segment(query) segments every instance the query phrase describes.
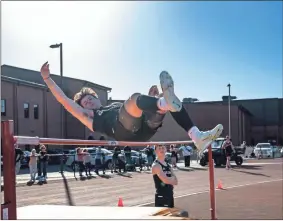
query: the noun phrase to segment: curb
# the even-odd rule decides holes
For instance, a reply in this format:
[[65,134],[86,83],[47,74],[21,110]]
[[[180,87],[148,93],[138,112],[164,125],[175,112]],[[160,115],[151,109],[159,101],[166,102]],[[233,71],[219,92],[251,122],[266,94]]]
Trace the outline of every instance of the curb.
[[177,170],[178,169],[182,171],[191,171],[200,170],[205,171],[209,168],[205,167],[201,168],[202,167],[186,167],[188,168],[184,167],[181,167],[177,166]]
[[[36,185],[40,185],[37,181],[34,183],[30,185],[29,186],[28,181],[24,182],[19,181],[16,185],[16,187],[31,186]],[[50,178],[48,179],[46,184],[53,183],[58,183],[63,181],[63,178],[61,177],[57,177],[59,178],[52,178],[54,179]],[[68,177],[68,178],[65,179],[67,180],[79,180],[79,178],[72,177]]]

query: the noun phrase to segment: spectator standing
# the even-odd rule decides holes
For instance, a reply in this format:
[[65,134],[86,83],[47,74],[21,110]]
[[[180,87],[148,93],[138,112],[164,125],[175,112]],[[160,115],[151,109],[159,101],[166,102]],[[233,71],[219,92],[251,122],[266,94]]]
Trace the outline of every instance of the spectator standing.
[[233,154],[232,142],[229,136],[226,136],[226,138],[222,146],[224,150],[226,157],[226,169],[231,169],[231,163],[230,163],[232,152]]
[[102,161],[102,168],[101,168],[103,172],[104,176],[105,174],[106,165],[105,158],[105,153],[102,151],[101,157]]
[[[119,154],[121,154],[121,150],[119,146],[118,146],[114,148],[113,159],[113,163],[112,167],[114,168],[114,172],[117,173],[118,159]],[[119,171],[121,170],[119,167]]]
[[173,168],[176,168],[177,166],[177,153],[175,149],[175,146],[174,145],[170,145],[171,159],[171,164]]
[[23,152],[18,146],[17,144],[14,145],[15,149],[15,174],[16,176],[19,172],[21,167],[21,161],[23,157],[24,153]]
[[102,165],[102,153],[101,146],[100,146],[96,149],[95,162],[95,172],[98,176],[99,174],[99,170],[101,169]]
[[154,151],[151,146],[148,145],[146,148],[145,152],[147,156],[147,162],[148,160],[147,168],[149,171],[153,163],[153,159]]
[[92,158],[87,149],[85,149],[83,150],[84,154],[83,156],[84,160],[84,164],[86,176],[90,175],[89,176],[93,175],[91,173],[92,166],[91,163]]
[[179,150],[182,151],[182,154],[184,158],[184,163],[185,167],[190,167],[190,158],[192,150],[192,147],[188,145],[186,146],[181,146]]
[[[104,146],[100,146],[96,149],[95,160],[95,172],[98,176],[99,174],[99,170],[103,167],[102,162],[103,158],[102,157],[102,152],[103,154],[102,148],[104,148]],[[98,140],[105,140],[105,137],[104,136],[100,136],[100,139]]]
[[129,168],[127,167],[132,165],[131,154],[131,147],[127,146],[125,146],[124,149],[125,158],[126,168]]
[[46,150],[46,146],[44,145],[40,145],[40,149],[38,161],[38,174],[39,180],[44,182],[47,178],[47,166],[49,158],[49,157]]
[[35,149],[32,149],[29,161],[29,165],[30,175],[31,178],[29,182],[35,182],[37,170],[37,168],[38,154],[37,154]]
[[86,154],[84,153],[82,148],[80,147],[79,146],[76,150],[77,158],[77,163],[79,167],[79,176],[82,177],[83,177],[83,171],[85,171],[84,158],[84,157]]
[[245,141],[243,141],[242,145],[241,143],[241,148],[244,155],[246,154],[246,148],[247,146]]

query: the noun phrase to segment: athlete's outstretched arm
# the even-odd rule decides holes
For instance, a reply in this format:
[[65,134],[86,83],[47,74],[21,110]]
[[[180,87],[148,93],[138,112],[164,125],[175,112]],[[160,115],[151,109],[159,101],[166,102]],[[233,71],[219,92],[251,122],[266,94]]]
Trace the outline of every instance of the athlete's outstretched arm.
[[92,131],[93,131],[93,120],[89,117],[93,114],[91,110],[87,110],[83,108],[65,95],[64,93],[52,79],[51,80],[49,66],[48,62],[45,62],[41,68],[41,74],[44,80],[51,92],[54,96],[58,102],[62,104],[66,110],[79,120]]

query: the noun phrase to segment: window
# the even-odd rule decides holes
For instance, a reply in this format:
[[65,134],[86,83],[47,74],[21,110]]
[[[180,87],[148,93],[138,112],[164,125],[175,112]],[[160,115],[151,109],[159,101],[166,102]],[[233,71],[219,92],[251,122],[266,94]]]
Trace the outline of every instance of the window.
[[28,103],[24,103],[24,118],[29,118],[29,104]]
[[1,116],[6,116],[6,100],[2,99],[1,100]]
[[37,104],[35,104],[34,107],[34,119],[38,119],[39,117],[39,110],[37,109],[39,109]]

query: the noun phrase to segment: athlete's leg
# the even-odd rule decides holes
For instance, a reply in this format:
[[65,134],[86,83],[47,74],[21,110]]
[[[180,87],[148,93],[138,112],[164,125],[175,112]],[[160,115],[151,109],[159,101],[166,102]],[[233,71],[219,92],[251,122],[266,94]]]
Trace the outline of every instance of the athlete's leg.
[[181,106],[180,107],[179,111],[173,112],[171,110],[171,115],[180,126],[188,133],[190,137],[194,142],[197,148],[199,149],[203,149],[207,147],[210,143],[221,135],[223,128],[222,124],[217,125],[213,130],[203,132],[198,129],[194,124],[182,103],[178,103],[179,99],[177,97],[174,92],[174,83],[172,78],[169,74],[168,72],[164,71],[160,73],[160,82],[163,93],[167,103],[174,103],[177,108],[179,104]]
[[[128,130],[134,132],[139,130],[144,120],[148,122],[148,126],[153,129],[158,128],[162,123],[165,114],[170,108],[165,101],[163,97],[161,98],[153,96],[143,95],[138,93],[134,93],[128,100],[126,100],[119,114],[119,120],[124,127]],[[145,115],[145,119],[142,118],[143,112]]]

